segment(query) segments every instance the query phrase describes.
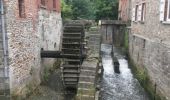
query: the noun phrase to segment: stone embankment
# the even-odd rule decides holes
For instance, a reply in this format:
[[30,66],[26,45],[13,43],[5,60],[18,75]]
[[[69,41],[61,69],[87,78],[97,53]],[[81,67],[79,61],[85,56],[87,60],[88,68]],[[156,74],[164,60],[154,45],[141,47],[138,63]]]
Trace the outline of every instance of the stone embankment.
[[91,31],[87,33],[88,47],[88,52],[87,57],[84,61],[82,65],[81,70],[78,86],[77,94],[76,99],[79,100],[95,100],[96,98],[95,99],[96,89],[96,84],[98,76],[99,67],[100,57],[100,45],[101,35],[99,31],[97,30],[99,29],[95,29],[92,31],[91,29]]

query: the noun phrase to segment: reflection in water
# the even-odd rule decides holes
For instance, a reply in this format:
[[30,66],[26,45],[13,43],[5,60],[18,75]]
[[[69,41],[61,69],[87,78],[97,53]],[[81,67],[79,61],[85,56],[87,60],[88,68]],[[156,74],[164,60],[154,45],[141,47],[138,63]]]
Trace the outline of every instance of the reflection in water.
[[118,74],[114,72],[114,68],[111,55],[111,50],[112,46],[110,45],[102,44],[101,47],[102,57],[102,61],[104,69],[104,72],[101,84],[102,89],[101,90],[101,94],[102,98],[100,99],[105,100],[149,100],[146,95],[146,94],[143,89],[140,85],[138,81],[133,76],[130,69],[128,67],[128,62],[120,52],[119,52],[115,49],[114,48],[115,54],[113,54],[117,57],[120,65],[120,74]]

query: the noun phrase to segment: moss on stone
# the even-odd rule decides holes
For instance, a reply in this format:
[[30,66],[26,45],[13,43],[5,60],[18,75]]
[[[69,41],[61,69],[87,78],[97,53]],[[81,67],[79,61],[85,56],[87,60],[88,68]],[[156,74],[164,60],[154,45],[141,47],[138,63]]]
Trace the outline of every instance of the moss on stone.
[[124,37],[124,47],[128,52],[129,44],[129,40],[128,31],[126,29]]
[[158,92],[156,91],[155,93],[155,88],[156,88],[154,84],[151,80],[146,69],[145,70],[146,67],[137,66],[131,58],[129,58],[129,62],[131,67],[132,72],[133,72],[135,78],[137,78],[142,87],[143,87],[148,94],[149,98],[152,100],[166,100],[165,97],[164,97]]

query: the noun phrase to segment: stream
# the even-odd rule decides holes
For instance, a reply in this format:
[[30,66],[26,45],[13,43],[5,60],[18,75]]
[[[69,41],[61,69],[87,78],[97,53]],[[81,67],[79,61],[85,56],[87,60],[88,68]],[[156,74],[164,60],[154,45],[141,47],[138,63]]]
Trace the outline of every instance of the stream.
[[101,80],[101,92],[100,96],[101,96],[100,100],[149,100],[149,99],[146,92],[144,90],[140,85],[138,81],[133,75],[130,68],[129,67],[128,61],[125,59],[125,55],[120,48],[113,48],[114,53],[114,57],[116,57],[117,58],[120,65],[119,70],[120,68],[120,73],[115,73],[114,71],[114,67],[111,54],[112,49],[112,45],[102,44],[101,47],[102,61],[104,70],[102,79]]

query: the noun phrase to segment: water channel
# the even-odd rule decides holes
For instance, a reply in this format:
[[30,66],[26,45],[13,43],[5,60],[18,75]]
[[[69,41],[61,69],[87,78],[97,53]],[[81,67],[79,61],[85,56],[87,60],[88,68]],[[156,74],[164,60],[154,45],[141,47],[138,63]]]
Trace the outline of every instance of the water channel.
[[101,46],[102,57],[102,61],[104,70],[103,76],[101,82],[101,96],[100,100],[149,100],[149,99],[146,93],[142,87],[140,85],[137,79],[135,78],[134,77],[129,67],[128,62],[125,58],[125,56],[121,50],[122,49],[117,48],[113,48],[114,54],[115,57],[118,58],[118,61],[120,65],[120,73],[115,73],[114,71],[114,67],[111,54],[112,47],[111,45],[103,44]]

